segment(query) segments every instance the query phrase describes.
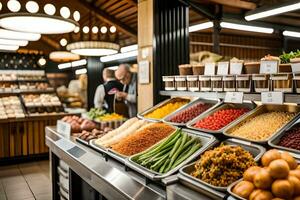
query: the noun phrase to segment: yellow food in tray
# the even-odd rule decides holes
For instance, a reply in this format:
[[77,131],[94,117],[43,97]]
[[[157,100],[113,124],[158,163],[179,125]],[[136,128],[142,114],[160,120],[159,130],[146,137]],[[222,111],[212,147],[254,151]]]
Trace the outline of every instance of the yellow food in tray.
[[114,113],[110,113],[112,114],[104,114],[104,115],[97,118],[99,121],[107,121],[120,120],[125,118],[121,115]]
[[182,100],[184,99],[173,102],[170,102],[156,109],[150,113],[145,115],[146,118],[158,119],[162,119],[163,118],[169,114],[173,112],[179,108],[183,106],[189,102],[189,100]]
[[264,140],[268,138],[273,135],[276,131],[282,127],[291,120],[292,120],[295,115],[295,113],[282,112],[268,112],[256,116],[249,119],[239,126],[233,129],[233,131],[229,133],[231,135],[257,141]]

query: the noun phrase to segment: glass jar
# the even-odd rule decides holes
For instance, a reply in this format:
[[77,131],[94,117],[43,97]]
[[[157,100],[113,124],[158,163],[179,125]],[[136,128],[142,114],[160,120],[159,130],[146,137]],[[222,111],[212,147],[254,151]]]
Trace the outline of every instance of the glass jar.
[[187,84],[188,90],[193,92],[198,91],[200,90],[199,83],[199,76],[191,75],[193,76],[187,76]]
[[223,76],[223,80],[224,90],[226,92],[232,92],[236,91],[235,76],[233,75],[225,75],[227,76]]
[[223,92],[223,85],[222,76],[213,76],[211,77],[212,91],[219,92]]
[[273,91],[277,91],[291,93],[293,92],[293,81],[292,74],[290,73],[282,73],[280,74],[272,74],[270,78],[271,78],[272,83],[272,87]]
[[208,91],[212,91],[211,80],[211,76],[201,75],[203,76],[199,76],[200,91],[206,92]]
[[236,88],[238,92],[249,92],[247,93],[251,92],[252,83],[251,79],[251,75],[247,74],[243,74],[241,75],[237,75],[236,78]]
[[186,76],[175,76],[176,87],[177,91],[186,91],[187,89],[187,87]]
[[257,92],[266,92],[270,91],[270,75],[268,74],[254,74],[253,73],[252,78],[254,85],[254,91]]
[[173,76],[163,76],[164,88],[166,91],[172,91],[176,90],[175,83],[175,77]]
[[295,73],[293,78],[295,85],[296,93],[300,93],[300,73]]

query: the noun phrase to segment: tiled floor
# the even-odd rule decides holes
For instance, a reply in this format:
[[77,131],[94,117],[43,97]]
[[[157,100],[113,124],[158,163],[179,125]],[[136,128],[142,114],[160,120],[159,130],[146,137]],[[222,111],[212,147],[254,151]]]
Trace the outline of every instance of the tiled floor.
[[35,162],[20,164],[19,165],[5,166],[0,167],[0,200],[51,200],[51,187],[49,169],[49,161],[38,161],[40,162]]

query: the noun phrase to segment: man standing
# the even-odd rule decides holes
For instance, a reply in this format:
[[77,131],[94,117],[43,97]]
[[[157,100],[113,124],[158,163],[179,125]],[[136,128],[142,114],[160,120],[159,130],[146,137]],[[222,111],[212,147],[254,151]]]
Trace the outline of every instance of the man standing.
[[104,108],[110,113],[111,113],[115,112],[114,107],[115,95],[118,91],[122,91],[123,90],[123,86],[120,82],[115,79],[114,71],[109,69],[105,68],[102,73],[104,84],[102,84],[97,87],[94,99],[94,106],[97,108]]
[[125,86],[122,92],[117,92],[116,95],[117,99],[123,99],[126,103],[128,107],[128,111],[129,117],[135,117],[137,113],[137,94],[136,75],[133,74],[130,70],[130,66],[127,64],[121,64],[117,70],[115,72],[115,77]]

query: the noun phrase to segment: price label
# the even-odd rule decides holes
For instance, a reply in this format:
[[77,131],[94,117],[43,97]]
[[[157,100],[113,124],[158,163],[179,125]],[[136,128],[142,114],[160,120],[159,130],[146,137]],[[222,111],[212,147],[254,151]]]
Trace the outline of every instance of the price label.
[[218,62],[218,66],[217,75],[228,75],[229,66],[229,62]]
[[70,136],[71,134],[71,126],[70,124],[60,120],[57,120],[57,132],[62,135],[66,136]]
[[261,61],[260,64],[260,73],[263,74],[274,74],[278,73],[278,68],[279,62],[277,61]]
[[300,63],[291,63],[292,71],[294,73],[299,73],[300,71]]
[[239,104],[243,103],[243,94],[244,96],[243,92],[226,92],[225,96],[225,100],[224,101],[228,103],[234,103]]
[[205,63],[205,66],[204,75],[215,75],[215,63]]
[[140,61],[139,64],[138,76],[139,78],[139,83],[143,84],[147,84],[150,83],[150,64],[148,60],[143,60],[145,61]]
[[284,96],[283,92],[262,92],[261,95],[261,102],[264,104],[283,104],[284,102]]
[[240,75],[242,73],[243,63],[239,62],[234,62],[230,63],[230,74],[233,75]]

